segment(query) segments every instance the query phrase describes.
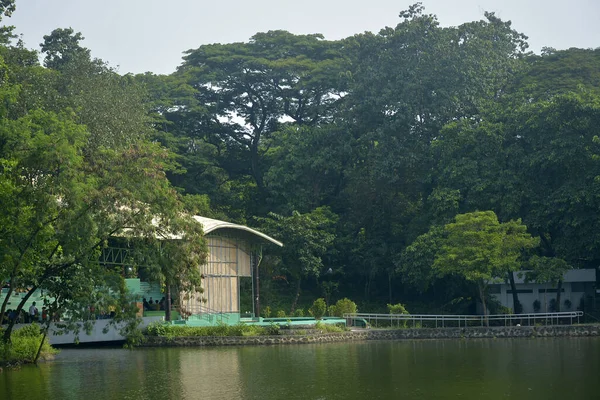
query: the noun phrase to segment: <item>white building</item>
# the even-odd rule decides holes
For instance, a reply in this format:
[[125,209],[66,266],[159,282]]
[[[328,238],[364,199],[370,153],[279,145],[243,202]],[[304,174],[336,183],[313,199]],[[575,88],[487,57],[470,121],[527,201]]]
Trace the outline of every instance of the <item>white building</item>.
[[[577,310],[581,303],[588,297],[594,298],[596,290],[596,269],[575,269],[565,272],[561,290],[561,300],[560,311],[572,311]],[[533,282],[525,283],[526,271],[513,272],[519,301],[523,307],[522,313],[535,313],[534,302],[539,301],[540,309],[536,312],[552,312],[550,303],[552,299],[556,299],[557,288],[549,284],[541,284]],[[513,303],[513,297],[510,283],[493,284],[489,284],[489,292],[491,296],[498,300],[502,306],[507,307],[514,310]]]

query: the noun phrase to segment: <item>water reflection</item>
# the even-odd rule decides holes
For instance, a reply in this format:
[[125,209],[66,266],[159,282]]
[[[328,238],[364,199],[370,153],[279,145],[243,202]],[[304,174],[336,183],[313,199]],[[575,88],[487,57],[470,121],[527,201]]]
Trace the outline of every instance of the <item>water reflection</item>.
[[544,399],[557,398],[588,399],[597,398],[600,387],[597,377],[600,372],[600,339],[592,338],[543,339],[374,342],[262,347],[157,349],[124,350],[120,349],[88,349],[64,350],[55,361],[36,367],[28,366],[16,371],[6,370],[0,374],[0,399],[161,399],[379,399],[395,398],[402,399]]

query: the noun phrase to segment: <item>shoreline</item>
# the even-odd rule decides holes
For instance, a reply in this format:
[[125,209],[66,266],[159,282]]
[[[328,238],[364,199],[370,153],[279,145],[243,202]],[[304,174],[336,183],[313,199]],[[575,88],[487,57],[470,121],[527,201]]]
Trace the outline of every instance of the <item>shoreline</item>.
[[191,347],[224,346],[271,345],[283,345],[321,343],[385,340],[419,340],[442,339],[482,339],[515,338],[575,337],[600,337],[600,324],[589,324],[587,325],[528,326],[520,327],[483,327],[449,328],[416,328],[394,329],[368,329],[343,332],[327,333],[319,333],[303,335],[240,336],[186,336],[176,337],[154,336],[145,336],[145,341],[135,347]]

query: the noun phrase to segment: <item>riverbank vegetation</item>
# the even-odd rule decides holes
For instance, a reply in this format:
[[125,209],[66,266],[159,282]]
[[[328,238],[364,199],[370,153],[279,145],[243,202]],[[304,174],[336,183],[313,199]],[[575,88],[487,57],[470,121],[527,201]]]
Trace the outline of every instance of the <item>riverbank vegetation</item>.
[[230,325],[223,323],[212,326],[193,326],[166,324],[159,322],[155,322],[144,329],[143,333],[148,336],[173,337],[218,336],[216,337],[235,336],[270,336],[284,334],[293,330],[296,334],[305,334],[309,329],[327,333],[336,332],[344,332],[345,328],[337,325],[324,323],[318,320],[315,324],[303,326],[293,329],[293,325],[279,324],[272,323],[271,325],[263,326],[241,323],[234,325]]
[[[31,324],[16,331],[12,336],[10,345],[3,344],[0,349],[0,365],[17,365],[25,363],[35,363],[39,360],[46,360],[51,358],[59,352],[50,346],[46,337],[37,324]],[[2,330],[0,327],[0,334]]]
[[[447,28],[418,3],[401,12],[397,26],[331,41],[318,34],[297,35],[284,31],[259,32],[246,42],[204,45],[186,52],[179,68],[170,75],[121,75],[82,45],[83,35],[70,29],[57,29],[44,37],[40,52],[23,47],[14,27],[2,26],[0,41],[0,278],[8,293],[23,292],[16,315],[36,289],[48,294],[50,315],[68,312],[74,319],[98,302],[115,311],[116,321],[134,317],[122,277],[138,272],[106,267],[97,262],[104,247],[114,239],[135,247],[142,255],[146,275],[168,287],[176,284],[182,292],[202,290],[197,265],[206,259],[206,247],[200,228],[186,216],[197,214],[253,226],[284,242],[283,248],[266,248],[260,259],[260,300],[263,314],[303,315],[318,297],[324,301],[311,311],[317,318],[340,299],[352,298],[362,311],[386,312],[386,304],[403,303],[413,312],[473,314],[477,300],[489,306],[488,281],[510,279],[512,271],[525,270],[557,287],[556,311],[560,311],[561,273],[570,268],[596,268],[600,261],[600,49],[543,49],[540,55],[528,52],[527,37],[490,12],[482,19]],[[2,23],[14,9],[14,0],[1,0]],[[241,310],[252,310],[252,289],[242,293]],[[3,331],[3,342],[11,342],[13,321]],[[0,316],[8,310],[7,299],[0,307]],[[186,240],[156,240],[177,236]]]

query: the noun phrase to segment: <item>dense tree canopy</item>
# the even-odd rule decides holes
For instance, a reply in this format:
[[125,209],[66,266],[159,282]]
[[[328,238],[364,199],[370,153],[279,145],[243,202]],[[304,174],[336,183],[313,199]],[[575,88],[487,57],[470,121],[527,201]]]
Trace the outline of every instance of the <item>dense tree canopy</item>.
[[[577,267],[593,266],[599,259],[596,232],[592,230],[597,214],[596,106],[597,51],[573,49],[565,51],[545,49],[541,56],[527,53],[527,38],[491,12],[482,20],[445,28],[418,3],[401,13],[398,26],[330,42],[319,35],[295,35],[281,31],[259,33],[245,43],[207,45],[188,51],[179,70],[169,76],[137,76],[150,90],[160,141],[176,152],[182,172],[169,178],[185,192],[209,196],[215,212],[243,223],[272,212],[285,216],[297,209],[302,214],[326,205],[339,217],[335,230],[335,240],[323,265],[336,271],[332,282],[339,294],[378,304],[413,301],[428,310],[457,303],[452,300],[468,298],[468,285],[455,276],[441,281],[432,267],[436,252],[430,248],[441,240],[443,228],[458,214],[490,209],[501,222],[520,219],[531,235],[540,239],[540,247],[532,251],[542,257],[555,257]],[[268,271],[294,279],[292,256]],[[529,268],[524,258],[506,270]],[[316,296],[321,290],[317,281],[307,283]]]
[[[170,75],[121,76],[81,46],[82,35],[69,28],[55,30],[43,38],[44,65],[39,65],[38,54],[11,40],[13,29],[3,28],[0,44],[0,179],[1,279],[14,281],[15,287],[46,287],[55,291],[66,275],[52,275],[59,269],[72,276],[99,266],[90,261],[108,236],[126,228],[137,229],[152,257],[153,275],[164,282],[186,275],[194,254],[204,252],[200,236],[182,216],[185,210],[257,226],[284,242],[284,248],[263,260],[263,288],[277,293],[269,306],[285,309],[305,306],[321,295],[354,298],[363,310],[385,310],[385,304],[406,303],[411,310],[461,312],[477,298],[486,305],[485,287],[490,279],[512,280],[512,270],[531,269],[538,278],[559,286],[565,269],[594,267],[600,262],[599,209],[600,66],[597,49],[544,50],[540,56],[527,52],[527,37],[490,12],[483,19],[448,28],[417,4],[402,12],[398,25],[334,41],[317,34],[296,35],[282,30],[257,33],[246,42],[204,45],[186,52],[179,69]],[[191,248],[157,244],[152,239],[158,230],[189,232]],[[9,17],[14,1],[0,1],[0,12]],[[464,246],[467,236],[477,238],[480,247]],[[71,286],[82,293],[89,282],[79,280]],[[164,226],[152,226],[150,215],[159,216]],[[174,259],[181,268],[164,268]]]
[[[173,167],[168,151],[149,140],[148,116],[137,87],[129,77],[119,76],[99,60],[91,60],[88,50],[77,47],[81,35],[69,30],[57,30],[47,40],[47,68],[42,68],[20,44],[3,46],[0,56],[3,78],[0,101],[3,105],[0,135],[0,281],[9,288],[0,307],[3,316],[12,293],[18,290],[25,293],[16,308],[18,313],[35,290],[42,290],[53,302],[50,307],[75,317],[90,304],[112,302],[119,319],[134,311],[123,284],[123,271],[110,269],[99,263],[99,253],[112,236],[147,239],[137,245],[152,248],[158,240],[177,235],[183,238],[167,250],[171,259],[176,259],[162,272],[171,282],[185,284],[191,291],[201,284],[197,264],[202,262],[206,253],[201,228],[186,215],[186,203],[168,181],[166,171]],[[52,51],[57,42],[64,40],[83,57],[67,57],[70,51]],[[10,341],[14,318],[3,334],[3,341]]]

